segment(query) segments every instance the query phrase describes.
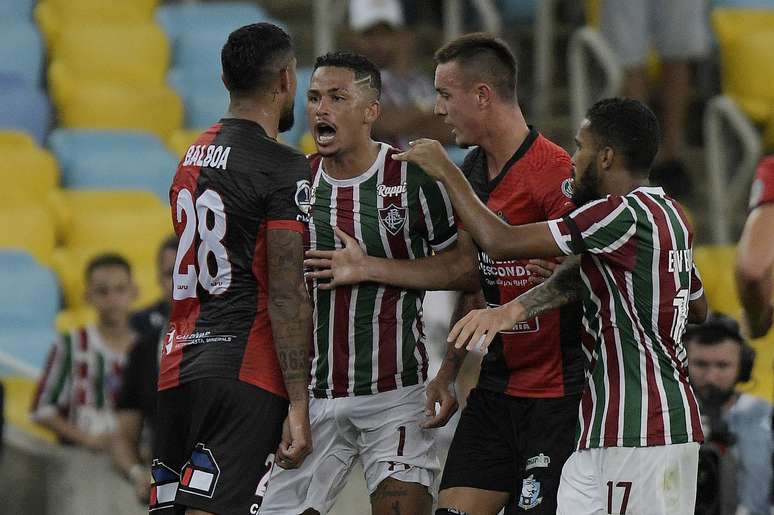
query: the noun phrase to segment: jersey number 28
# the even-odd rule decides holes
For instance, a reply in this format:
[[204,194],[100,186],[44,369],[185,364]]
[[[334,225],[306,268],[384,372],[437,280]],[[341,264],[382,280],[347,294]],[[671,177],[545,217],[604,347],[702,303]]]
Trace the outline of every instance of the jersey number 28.
[[[173,299],[179,300],[196,297],[197,282],[212,295],[223,294],[231,284],[231,266],[226,249],[222,242],[226,232],[226,218],[222,199],[218,193],[210,189],[204,191],[196,200],[195,205],[191,192],[187,189],[182,189],[178,193],[176,207],[176,220],[181,224],[185,213],[185,226],[179,242],[173,278]],[[194,243],[197,230],[200,241],[197,249],[198,273],[194,264],[188,264],[184,272],[180,270],[183,259]],[[215,257],[216,271],[212,275],[208,262],[210,253]],[[208,225],[209,212],[213,215],[214,222],[210,228]]]

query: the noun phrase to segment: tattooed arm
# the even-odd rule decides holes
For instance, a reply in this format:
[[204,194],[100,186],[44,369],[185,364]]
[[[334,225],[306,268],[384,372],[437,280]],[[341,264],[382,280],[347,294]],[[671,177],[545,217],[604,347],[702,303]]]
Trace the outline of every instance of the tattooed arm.
[[449,335],[449,342],[454,342],[455,348],[461,348],[467,343],[468,351],[477,345],[483,350],[489,345],[499,331],[511,329],[516,323],[532,319],[546,312],[579,300],[584,287],[580,275],[580,257],[573,256],[566,259],[548,280],[508,303],[497,308],[472,311],[456,324]]
[[284,468],[296,468],[311,451],[311,433],[308,415],[308,388],[310,339],[312,332],[312,311],[303,276],[303,239],[300,233],[282,229],[272,229],[267,232],[268,292],[268,311],[271,322],[274,342],[290,403],[288,415],[283,428],[283,438],[277,453],[277,464]]

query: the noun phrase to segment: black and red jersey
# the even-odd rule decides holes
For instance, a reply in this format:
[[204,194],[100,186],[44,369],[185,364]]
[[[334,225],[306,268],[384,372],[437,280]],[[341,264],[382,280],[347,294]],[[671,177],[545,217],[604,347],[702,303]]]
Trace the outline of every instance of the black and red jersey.
[[[497,335],[483,359],[478,387],[501,392],[512,396],[541,398],[558,397],[581,392],[584,384],[584,361],[581,348],[581,307],[578,303],[544,314]],[[559,218],[572,210],[574,206],[570,199],[572,187],[572,166],[570,155],[532,128],[527,138],[494,179],[489,181],[485,152],[479,147],[474,149],[466,157],[462,169],[476,193],[489,209],[511,225],[519,225]],[[526,266],[529,260],[495,261],[479,248],[479,271],[484,295],[489,308],[507,303],[530,289],[529,275]]]
[[169,194],[174,228],[180,240],[173,279],[174,291],[169,331],[165,338],[160,367],[159,390],[168,389],[195,379],[214,377],[238,379],[286,397],[284,383],[274,347],[267,307],[266,230],[285,229],[303,233],[309,198],[309,167],[305,156],[269,137],[259,124],[243,119],[223,119],[199,136],[180,162]]

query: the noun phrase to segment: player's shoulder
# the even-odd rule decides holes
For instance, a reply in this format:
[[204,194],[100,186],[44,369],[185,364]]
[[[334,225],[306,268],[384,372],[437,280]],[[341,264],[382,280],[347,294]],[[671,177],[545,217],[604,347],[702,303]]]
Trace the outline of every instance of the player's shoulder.
[[567,151],[534,129],[531,129],[537,133],[532,144],[525,154],[525,161],[530,165],[526,167],[526,172],[533,177],[538,178],[545,179],[546,175],[555,175],[564,178],[572,174],[572,161],[570,156]]
[[758,165],[756,171],[756,178],[764,181],[770,184],[774,182],[774,154],[772,154],[763,158]]

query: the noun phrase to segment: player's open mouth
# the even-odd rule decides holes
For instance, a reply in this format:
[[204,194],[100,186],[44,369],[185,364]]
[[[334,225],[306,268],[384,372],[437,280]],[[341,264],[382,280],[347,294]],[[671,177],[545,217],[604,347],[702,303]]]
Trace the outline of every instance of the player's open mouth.
[[318,144],[324,145],[330,143],[335,139],[336,131],[335,127],[325,122],[318,122],[315,127],[315,138]]

